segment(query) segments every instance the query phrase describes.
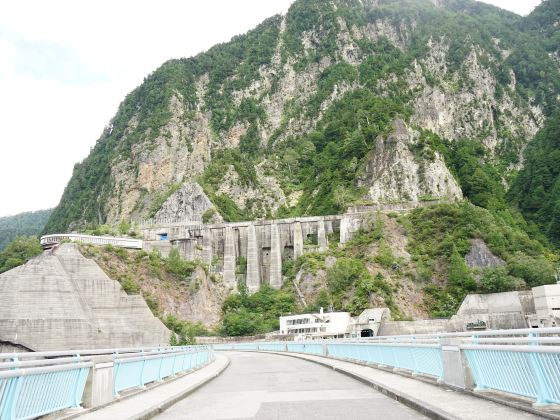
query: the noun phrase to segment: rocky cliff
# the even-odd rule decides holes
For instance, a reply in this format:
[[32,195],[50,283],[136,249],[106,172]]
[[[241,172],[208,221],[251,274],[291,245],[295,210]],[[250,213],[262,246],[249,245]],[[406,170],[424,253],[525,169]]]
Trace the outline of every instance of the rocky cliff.
[[429,132],[449,143],[468,138],[482,145],[484,152],[480,159],[496,167],[505,186],[523,163],[523,151],[558,100],[560,76],[547,44],[529,19],[470,0],[421,1],[401,0],[297,0],[284,16],[273,16],[251,31],[195,57],[167,61],[124,100],[88,158],[79,164],[45,230],[56,231],[92,224],[151,217],[191,217],[199,221],[211,206],[226,221],[278,215],[324,214],[343,211],[350,203],[419,200],[428,197],[461,198],[461,184],[440,150],[432,144],[417,145]]

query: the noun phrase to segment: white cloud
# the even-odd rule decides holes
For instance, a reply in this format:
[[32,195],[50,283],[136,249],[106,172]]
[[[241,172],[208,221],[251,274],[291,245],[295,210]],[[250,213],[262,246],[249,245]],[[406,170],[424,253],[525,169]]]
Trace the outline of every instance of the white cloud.
[[[116,111],[120,101],[150,73],[170,58],[188,57],[252,28],[269,16],[286,11],[293,0],[211,0],[199,1],[163,0],[156,2],[144,0],[93,1],[57,0],[22,0],[3,3],[0,13],[0,162],[0,216],[55,206],[58,202],[75,163],[85,158],[106,124]],[[527,13],[529,4],[537,4],[538,0],[487,0],[520,13]]]

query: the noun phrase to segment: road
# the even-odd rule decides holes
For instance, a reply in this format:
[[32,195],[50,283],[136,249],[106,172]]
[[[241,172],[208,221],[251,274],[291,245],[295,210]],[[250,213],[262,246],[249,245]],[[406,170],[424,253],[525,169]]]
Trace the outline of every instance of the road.
[[389,398],[356,380],[323,366],[296,358],[272,354],[229,352],[230,366],[217,378],[161,414],[155,419],[226,419],[233,420],[252,419],[265,420],[333,419],[356,420],[367,419],[400,420],[426,418],[415,411]]

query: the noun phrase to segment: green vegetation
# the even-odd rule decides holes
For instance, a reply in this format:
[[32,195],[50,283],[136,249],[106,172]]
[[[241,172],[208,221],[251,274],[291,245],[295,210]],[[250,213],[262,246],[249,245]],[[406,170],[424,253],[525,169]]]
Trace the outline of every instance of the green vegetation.
[[513,202],[517,204],[527,219],[535,223],[555,245],[560,246],[560,111],[548,120],[544,128],[538,132],[534,140],[527,148],[525,166],[520,172],[511,189],[509,196]]
[[[218,193],[218,187],[231,164],[244,186],[256,185],[255,165],[267,159],[267,170],[280,179],[284,193],[303,192],[296,207],[280,209],[278,216],[338,213],[363,195],[356,183],[366,157],[374,148],[376,138],[390,131],[392,119],[399,117],[410,122],[410,101],[417,93],[406,79],[414,62],[422,66],[428,83],[434,86],[444,83],[466,89],[471,82],[464,62],[476,51],[476,60],[497,79],[495,96],[498,100],[506,94],[517,104],[542,106],[547,116],[553,114],[560,89],[560,73],[547,52],[556,52],[559,31],[555,25],[558,8],[554,2],[545,2],[527,18],[470,0],[447,1],[444,7],[434,7],[429,0],[397,0],[366,7],[357,0],[336,1],[336,6],[320,0],[298,0],[290,6],[280,44],[280,16],[271,17],[253,30],[191,58],[168,61],[147,77],[141,85],[126,97],[113,120],[87,158],[77,165],[60,203],[45,228],[46,232],[60,232],[105,223],[108,200],[120,194],[120,186],[112,185],[111,166],[130,157],[133,146],[152,150],[156,138],[166,140],[170,134],[166,128],[174,108],[182,110],[181,118],[188,126],[198,109],[210,116],[211,162],[198,180],[225,220],[230,221],[266,216],[240,209],[229,196]],[[494,107],[494,120],[501,142],[496,159],[490,158],[481,143],[491,126],[481,129],[477,136],[447,147],[447,156],[467,195],[475,204],[489,208],[497,195],[503,197],[502,177],[510,175],[507,169],[518,161],[518,154],[526,141],[501,124],[501,107]],[[295,98],[286,102],[279,126],[265,146],[260,135],[268,122],[261,100],[277,93],[285,67],[270,67],[276,52],[282,64],[291,63],[297,72],[320,70],[309,97]],[[376,21],[390,22],[402,29],[406,42],[405,48],[398,48],[383,36],[374,41],[361,37],[355,38],[357,65],[352,65],[342,58],[338,37],[343,28],[338,18],[343,18],[347,28],[360,27]],[[422,60],[431,51],[428,42],[440,41],[448,47],[445,81],[429,72]],[[158,186],[159,191],[141,199],[139,206],[147,200],[152,206],[142,210],[144,216],[152,216],[175,186]],[[225,147],[219,143],[232,127],[246,127],[238,147]],[[311,132],[294,133],[288,122],[303,115],[303,126],[314,127]],[[263,84],[261,71],[269,72],[264,92],[251,86]],[[346,88],[351,90],[330,103],[332,95]],[[185,138],[185,153],[193,150],[190,138]],[[132,159],[131,173],[138,173],[138,162]],[[196,94],[202,77],[204,98]],[[512,71],[517,82],[512,92]],[[505,59],[503,51],[510,51]]]
[[238,294],[233,294],[226,298],[222,308],[223,312],[222,334],[229,336],[239,336],[252,335],[271,331],[278,330],[279,326],[278,321],[279,316],[291,313],[296,310],[296,303],[294,295],[291,291],[283,290],[275,290],[263,284],[258,292],[249,295],[245,286],[240,285]]
[[185,345],[192,345],[196,344],[196,336],[207,336],[212,334],[202,323],[198,322],[195,323],[178,319],[174,315],[170,315],[162,319],[167,328],[172,331],[169,344],[173,346],[178,345],[180,346]]
[[0,273],[4,272],[26,263],[30,259],[38,255],[42,252],[42,248],[37,238],[33,236],[19,236],[10,242],[0,253]]
[[23,236],[38,235],[43,229],[53,209],[22,213],[12,216],[0,217],[0,251],[6,247],[10,242],[18,236]]
[[[421,280],[427,282],[434,279],[445,286],[439,287],[435,284],[429,284],[425,289],[427,307],[434,317],[445,317],[453,315],[467,293],[472,292],[506,291],[552,283],[554,279],[555,266],[558,256],[547,250],[546,246],[531,237],[527,231],[528,227],[521,216],[513,210],[492,211],[475,206],[467,202],[457,204],[443,204],[415,210],[410,215],[401,219],[410,237],[409,250],[418,268]],[[484,272],[478,284],[474,279],[473,273],[466,267],[463,256],[471,249],[470,240],[476,238],[484,240],[494,254],[505,260],[506,264],[505,268]]]

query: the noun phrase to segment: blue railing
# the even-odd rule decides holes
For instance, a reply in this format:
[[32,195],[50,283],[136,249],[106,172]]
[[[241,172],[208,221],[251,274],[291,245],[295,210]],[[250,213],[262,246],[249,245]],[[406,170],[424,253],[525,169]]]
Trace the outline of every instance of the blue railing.
[[161,352],[157,354],[149,354],[115,360],[114,387],[114,393],[117,394],[122,391],[132,388],[142,387],[149,383],[162,380],[173,375],[198,368],[206,364],[214,358],[212,348],[204,346],[200,347],[193,346],[182,348],[179,352],[175,351],[171,352]]
[[538,404],[560,404],[560,352],[556,346],[503,346],[481,345],[463,345],[462,348],[466,356],[477,390],[493,389],[535,399]]
[[79,407],[90,368],[92,363],[78,363],[44,367],[4,371],[0,372],[0,419],[4,420],[33,418],[64,409],[74,407]]
[[410,344],[371,344],[359,343],[337,344],[332,343],[327,345],[328,355],[337,358],[353,360],[366,363],[371,363],[383,366],[387,366],[399,369],[407,370],[414,373],[420,373],[433,376],[439,378],[443,378],[443,369],[441,349],[438,345]]
[[201,367],[214,359],[213,349],[208,346],[184,346],[178,347],[136,349],[109,349],[70,351],[0,354],[0,420],[30,419],[68,408],[75,408],[81,405],[88,376],[92,366],[103,365],[112,367],[113,383],[108,383],[116,396],[121,391],[144,386],[149,383]]

